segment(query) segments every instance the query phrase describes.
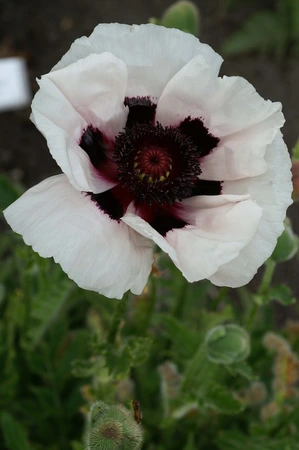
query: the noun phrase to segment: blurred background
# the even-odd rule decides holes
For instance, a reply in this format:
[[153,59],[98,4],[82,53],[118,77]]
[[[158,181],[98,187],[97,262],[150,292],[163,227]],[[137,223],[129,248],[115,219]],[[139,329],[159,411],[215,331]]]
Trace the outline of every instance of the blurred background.
[[[286,142],[291,151],[299,136],[299,15],[298,0],[195,0],[200,13],[199,39],[210,45],[225,58],[221,74],[242,76],[251,82],[264,98],[282,102],[286,121],[283,131]],[[100,22],[145,23],[152,17],[161,18],[166,8],[171,4],[171,0],[66,0],[62,1],[28,0],[0,0],[0,58],[15,57],[23,57],[27,64],[32,95],[37,91],[36,77],[48,72],[60,59],[76,38],[90,34],[95,26]],[[29,120],[30,107],[20,109],[0,113],[0,172],[6,174],[9,179],[28,188],[47,177],[61,172],[47,150],[46,141]],[[298,260],[294,259],[284,264],[277,276],[277,280],[286,282],[292,289],[297,298],[299,294],[298,273]],[[288,213],[293,223],[294,232],[299,233],[299,203],[290,206]]]

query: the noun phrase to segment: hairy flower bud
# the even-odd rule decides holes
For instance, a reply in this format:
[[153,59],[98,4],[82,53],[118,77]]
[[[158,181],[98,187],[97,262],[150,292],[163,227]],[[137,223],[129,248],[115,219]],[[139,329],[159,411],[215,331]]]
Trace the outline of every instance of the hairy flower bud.
[[197,36],[199,32],[199,24],[200,18],[199,11],[196,5],[192,2],[183,0],[175,3],[168,8],[165,12],[163,16],[160,24],[168,28],[177,28],[183,31],[188,32]]
[[212,328],[207,334],[205,340],[208,358],[214,363],[223,364],[230,364],[242,361],[246,359],[250,352],[250,339],[248,334],[245,329],[233,324],[226,325],[222,325]]
[[132,413],[121,405],[115,405],[109,406],[102,402],[96,402],[91,407],[89,417],[88,430],[86,438],[86,444],[87,450],[139,450],[142,444],[142,429],[136,422]]

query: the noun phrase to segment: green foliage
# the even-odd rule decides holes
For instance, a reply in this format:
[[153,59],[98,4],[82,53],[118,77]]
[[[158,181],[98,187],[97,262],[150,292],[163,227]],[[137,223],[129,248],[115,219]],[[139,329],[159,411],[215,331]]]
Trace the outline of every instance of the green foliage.
[[288,53],[299,56],[299,2],[296,0],[276,0],[276,8],[273,10],[268,10],[260,11],[254,14],[247,19],[241,28],[231,35],[224,44],[222,50],[225,55],[229,56],[233,56],[248,52],[259,52],[265,54],[271,54],[279,58]]
[[297,301],[296,300],[292,294],[292,293],[291,289],[287,286],[282,284],[280,285],[274,286],[269,289],[268,294],[268,299],[277,301],[283,305],[286,306],[293,304]]
[[237,450],[241,449],[248,450],[299,450],[299,444],[293,439],[288,438],[278,439],[274,439],[262,437],[255,437],[249,438],[245,435],[237,431],[236,431],[223,434],[219,441],[220,450]]
[[9,181],[7,177],[4,174],[0,173],[0,211],[4,210],[6,208],[20,196],[22,192],[22,188],[17,183],[13,183]]
[[1,426],[4,438],[5,443],[8,449],[9,450],[33,450],[33,447],[29,443],[27,437],[26,432],[23,426],[18,422],[8,413],[2,412],[0,418]]
[[[160,252],[156,254],[157,268],[141,296],[127,295],[125,299],[117,302],[78,288],[51,259],[41,259],[13,233],[5,232],[0,237],[0,256],[3,262],[0,273],[0,434],[1,450],[50,450],[139,449],[141,445],[141,427],[134,418],[132,400],[138,401],[142,410],[143,450],[160,450],[295,449],[299,440],[298,375],[299,323],[293,321],[282,328],[279,334],[268,332],[277,329],[272,299],[287,305],[293,302],[292,292],[284,285],[272,286],[271,282],[276,263],[273,258],[267,262],[259,289],[254,294],[246,288],[236,290],[217,288],[207,281],[189,284],[166,256]],[[294,303],[292,311],[298,312]],[[135,416],[140,421],[140,411]]]
[[244,405],[230,394],[223,386],[217,384],[213,384],[210,388],[205,396],[204,400],[206,405],[211,408],[221,413],[228,414],[235,414],[239,413],[244,410]]

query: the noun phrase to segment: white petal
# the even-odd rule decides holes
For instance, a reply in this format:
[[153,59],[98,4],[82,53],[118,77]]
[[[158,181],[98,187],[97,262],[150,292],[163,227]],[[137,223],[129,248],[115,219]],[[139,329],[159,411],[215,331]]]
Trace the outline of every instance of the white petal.
[[193,282],[209,277],[217,271],[220,266],[235,258],[254,236],[262,214],[262,209],[247,196],[217,196],[213,197],[203,196],[188,199],[177,205],[177,215],[191,224],[183,228],[170,230],[164,238],[158,233],[146,222],[131,211],[121,219],[141,234],[152,239],[169,255],[188,281]]
[[51,80],[59,89],[89,125],[91,124],[103,130],[108,137],[114,138],[125,126],[127,115],[127,108],[123,105],[127,84],[127,68],[123,61],[120,60],[110,53],[106,52],[100,55],[96,54],[92,54],[83,59],[77,61],[62,69],[51,72],[44,76]]
[[230,180],[259,175],[265,171],[267,167],[264,157],[267,145],[273,141],[277,132],[284,122],[284,118],[281,112],[281,104],[263,100],[248,81],[238,77],[232,77],[216,78],[204,58],[197,56],[175,75],[167,85],[158,101],[156,120],[164,125],[178,126],[186,117],[201,118],[208,129],[213,135],[221,139],[216,149],[202,159],[201,163],[202,173],[201,178],[208,180]]
[[279,109],[276,113],[270,115],[260,122],[246,129],[222,138],[217,147],[208,155],[201,159],[201,165],[202,173],[200,177],[207,180],[233,180],[260,175],[266,171],[268,166],[265,160],[265,154],[267,146],[273,141],[279,129],[283,125],[284,119]]
[[204,116],[204,112],[207,107],[211,93],[212,87],[216,80],[217,74],[215,74],[208,62],[202,55],[198,55],[189,62],[177,73],[173,77],[168,83],[162,93],[157,106],[156,121],[169,126],[178,126],[182,121],[188,117],[196,118],[200,118]]
[[189,61],[197,55],[202,55],[211,67],[213,72],[217,75],[223,59],[208,45],[200,43],[198,39],[191,35],[176,29],[169,29],[151,24],[141,25],[99,24],[89,38],[84,37],[75,41],[71,48],[53,70],[57,70],[75,61],[83,55],[87,56],[91,53],[100,53],[108,51],[124,61],[128,68],[128,83],[127,96],[146,96],[159,97],[167,82]]
[[256,201],[263,209],[263,214],[258,228],[253,238],[247,246],[242,250],[237,258],[229,263],[222,266],[210,279],[215,284],[221,286],[239,287],[249,282],[253,277],[259,268],[272,253],[276,245],[277,239],[284,229],[283,221],[285,217],[287,207],[292,203],[291,196],[292,188],[290,167],[291,169],[291,163],[288,151],[280,133],[279,133],[272,144],[267,147],[265,159],[268,165],[268,170],[263,174],[257,177],[223,183],[223,192],[233,194],[250,194],[252,199]]
[[136,233],[124,223],[110,219],[108,215],[102,212],[88,196],[75,190],[64,175],[58,175],[47,179],[29,190],[19,199],[4,211],[4,216],[15,232],[22,234],[26,244],[30,245],[43,257],[54,257],[55,261],[59,263],[64,271],[82,288],[96,291],[108,297],[120,299],[129,288],[135,294],[141,293],[147,281],[152,266],[152,245],[150,241]]
[[261,122],[267,121],[266,124],[276,129],[280,128],[284,122],[284,118],[281,109],[281,103],[263,99],[252,85],[248,81],[241,77],[228,77],[224,76],[223,78],[218,78],[215,86],[215,90],[211,94],[208,109],[208,118],[207,125],[211,132],[218,137],[226,136],[250,128],[254,133],[255,129],[253,126],[258,125],[258,131],[263,131],[265,124]]
[[[127,114],[124,109],[123,100],[126,84],[126,71],[122,62],[111,55],[91,55],[85,63],[82,60],[66,69],[42,77],[39,82],[40,88],[32,103],[32,120],[45,137],[51,154],[68,177],[73,186],[78,190],[99,193],[106,191],[117,184],[117,182],[101,176],[91,163],[87,154],[78,144],[84,129],[91,123],[105,131],[106,136],[114,137],[124,126]],[[111,71],[119,78],[118,84],[123,86],[112,93],[113,81],[110,87],[108,78]],[[103,70],[102,79],[94,65]],[[72,98],[72,92],[75,96],[75,91],[79,92],[77,98]],[[85,75],[89,78],[90,84],[84,80]],[[101,115],[97,118],[93,117],[96,112]],[[75,102],[82,102],[81,106]],[[97,89],[93,84],[98,84]],[[98,79],[93,78],[97,75]]]

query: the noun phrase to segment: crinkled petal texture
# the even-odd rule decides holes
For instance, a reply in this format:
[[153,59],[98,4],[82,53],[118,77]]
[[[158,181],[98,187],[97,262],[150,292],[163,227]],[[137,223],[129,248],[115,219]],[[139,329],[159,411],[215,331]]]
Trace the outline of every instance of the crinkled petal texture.
[[177,210],[176,215],[190,224],[181,229],[174,229],[169,231],[164,238],[158,233],[145,221],[132,212],[128,211],[122,220],[144,236],[153,239],[171,258],[187,279],[191,282],[197,281],[211,276],[224,264],[237,257],[242,249],[250,242],[257,230],[262,213],[262,209],[247,196],[222,196],[213,197],[201,196],[190,198],[175,206]]
[[127,82],[127,70],[124,62],[107,52],[100,55],[93,54],[82,60],[77,61],[62,69],[43,76],[39,82],[40,88],[32,103],[32,119],[37,127],[46,138],[50,152],[75,188],[79,190],[100,193],[105,191],[116,185],[116,181],[107,179],[94,168],[88,156],[79,145],[83,131],[89,125],[105,130],[106,137],[113,139],[125,126],[127,115],[127,108],[123,105]]
[[216,77],[204,56],[200,55],[194,58],[179,71],[169,82],[165,88],[158,102],[156,120],[164,125],[177,126],[187,117],[196,118],[201,118],[206,126],[212,134],[218,137],[220,141],[216,149],[202,159],[202,173],[201,178],[208,180],[232,180],[259,175],[267,169],[265,158],[266,146],[273,141],[277,132],[284,122],[284,118],[281,109],[281,104],[265,100],[259,95],[251,84],[241,77]]
[[[67,274],[83,288],[94,290],[107,296],[120,298],[128,289],[137,294],[141,293],[151,269],[153,242],[166,252],[190,282],[208,278],[216,285],[236,287],[246,284],[271,254],[282,231],[286,210],[291,202],[292,187],[289,155],[279,130],[284,122],[280,104],[264,100],[248,82],[240,77],[217,77],[223,59],[207,45],[201,43],[193,36],[174,29],[168,29],[150,24],[138,26],[112,24],[97,26],[91,36],[78,39],[55,67],[39,81],[40,89],[32,103],[32,120],[46,138],[51,153],[66,175],[50,178],[31,189],[4,212],[6,219],[15,231],[23,235],[25,241],[44,257],[53,256]],[[222,189],[220,195],[197,195],[166,206],[178,223],[187,223],[183,228],[171,228],[162,235],[140,216],[142,210],[132,199],[134,189],[124,196],[123,217],[116,221],[103,211],[111,211],[100,207],[89,193],[102,194],[121,183],[112,155],[114,142],[120,132],[125,132],[130,106],[125,97],[149,97],[155,108],[153,123],[163,127],[177,127],[181,134],[183,121],[190,132],[186,140],[200,150],[202,136],[213,137],[216,147],[200,151],[201,180],[216,182]],[[88,127],[99,130],[105,138],[104,154],[114,168],[107,176],[107,165],[95,165],[81,145],[82,136]],[[121,197],[121,185],[115,189]]]
[[24,241],[43,257],[54,257],[55,261],[59,263],[64,271],[82,288],[96,291],[108,297],[121,298],[126,291],[130,289],[135,294],[140,294],[146,284],[152,265],[152,243],[129,227],[125,223],[112,220],[98,208],[88,195],[75,190],[64,175],[59,175],[47,179],[29,190],[14,203],[3,212],[12,229],[23,236]]
[[215,76],[217,76],[223,59],[209,46],[202,43],[196,38],[190,34],[182,32],[176,29],[169,29],[151,24],[143,25],[126,25],[114,23],[116,24],[101,24],[96,27],[90,37],[83,37],[75,41],[69,50],[52,70],[54,71],[63,68],[76,61],[94,53],[110,52],[125,63],[128,69],[128,82],[126,95],[130,97],[145,96],[159,97],[169,80],[186,64],[196,56],[200,55],[205,58]]
[[283,221],[286,215],[286,209],[292,203],[291,194],[293,189],[290,172],[291,166],[291,162],[287,148],[279,131],[273,142],[266,148],[266,161],[268,165],[267,171],[261,175],[254,178],[247,178],[240,180],[225,182],[223,186],[223,193],[228,193],[249,194],[252,199],[262,208],[263,212],[260,223],[255,234],[248,244],[240,253],[238,257],[223,265],[210,279],[215,285],[238,287],[244,285],[250,281],[258,269],[271,255],[276,245],[277,239],[284,230],[284,226]]

